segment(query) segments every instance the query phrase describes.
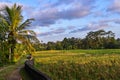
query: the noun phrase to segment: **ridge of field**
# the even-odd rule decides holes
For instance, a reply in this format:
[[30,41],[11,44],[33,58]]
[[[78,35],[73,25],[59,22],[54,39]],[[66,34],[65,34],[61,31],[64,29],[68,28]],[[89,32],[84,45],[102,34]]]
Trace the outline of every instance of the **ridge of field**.
[[0,80],[12,80],[8,78],[10,77],[8,76],[11,76],[14,71],[21,68],[24,64],[25,60],[26,60],[25,57],[21,57],[19,61],[15,63],[6,65],[2,67],[0,67],[1,68],[0,71]]
[[34,54],[36,63],[36,68],[37,68],[41,71],[48,75],[53,79],[51,80],[114,80],[120,80],[120,61],[120,49],[105,49],[103,50],[60,50],[56,51],[56,50],[45,51],[41,51],[37,52]]

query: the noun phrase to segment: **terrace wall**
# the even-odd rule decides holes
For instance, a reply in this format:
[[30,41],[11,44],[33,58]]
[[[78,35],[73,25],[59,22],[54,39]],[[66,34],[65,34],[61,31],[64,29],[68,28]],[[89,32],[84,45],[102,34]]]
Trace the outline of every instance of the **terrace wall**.
[[25,67],[24,67],[27,73],[32,79],[33,80],[51,80],[49,76],[43,73],[38,70],[33,66],[28,63],[30,62],[25,62]]

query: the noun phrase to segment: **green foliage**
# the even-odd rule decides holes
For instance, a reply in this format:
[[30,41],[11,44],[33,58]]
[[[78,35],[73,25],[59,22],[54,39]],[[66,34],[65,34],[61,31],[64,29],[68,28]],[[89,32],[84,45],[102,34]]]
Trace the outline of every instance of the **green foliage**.
[[118,49],[110,49],[108,50],[72,50],[54,51],[45,51],[35,52],[37,53],[33,55],[37,58],[36,59],[37,65],[36,66],[38,69],[46,74],[48,74],[52,79],[53,80],[119,80],[120,78],[119,74],[120,60],[120,50]]
[[[21,6],[15,4],[11,7],[5,6],[3,10],[0,10],[0,48],[1,52],[0,54],[1,54],[0,58],[2,58],[2,60],[0,60],[0,61],[5,60],[9,61],[8,60],[10,61],[8,62],[14,62],[14,57],[16,57],[15,52],[18,48],[15,47],[19,46],[16,44],[19,42],[24,44],[25,45],[26,45],[28,51],[30,52],[34,50],[34,49],[31,44],[32,43],[39,42],[37,38],[36,39],[36,35],[35,32],[31,30],[27,30],[26,28],[30,26],[31,22],[35,19],[31,19],[23,20],[23,15],[22,17],[21,10],[22,12]],[[19,53],[21,52],[16,53],[18,54],[17,57],[21,55]],[[22,53],[21,49],[20,50]]]
[[27,50],[25,45],[18,43],[17,43],[14,50],[14,61],[17,62],[22,56],[26,55],[28,51]]
[[[103,30],[99,30],[97,31],[91,31],[88,33],[87,34],[84,39],[77,38],[71,37],[73,38],[65,38],[61,41],[53,42],[48,42],[47,44],[43,43],[42,45],[42,43],[40,44],[42,47],[42,49],[47,50],[68,50],[83,49],[116,49],[120,48],[120,41],[119,37],[118,39],[115,39],[115,34],[111,31],[107,31],[107,32]],[[37,49],[40,50],[41,50],[41,48]]]
[[49,50],[54,50],[55,48],[55,43],[53,42],[48,42],[47,47],[46,49]]
[[8,52],[9,48],[8,50],[9,46],[8,47],[7,42],[1,42],[0,47],[0,63],[5,64],[7,64],[9,62],[8,59],[9,53],[8,55],[9,50]]

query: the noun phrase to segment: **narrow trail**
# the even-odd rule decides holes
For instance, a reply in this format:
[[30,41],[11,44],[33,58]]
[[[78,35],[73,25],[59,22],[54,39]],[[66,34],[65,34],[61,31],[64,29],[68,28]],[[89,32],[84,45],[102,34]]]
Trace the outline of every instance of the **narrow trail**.
[[22,79],[19,72],[22,67],[18,67],[20,68],[16,68],[10,75],[9,74],[6,80],[22,80]]
[[0,68],[0,72],[9,67],[7,66],[5,67]]

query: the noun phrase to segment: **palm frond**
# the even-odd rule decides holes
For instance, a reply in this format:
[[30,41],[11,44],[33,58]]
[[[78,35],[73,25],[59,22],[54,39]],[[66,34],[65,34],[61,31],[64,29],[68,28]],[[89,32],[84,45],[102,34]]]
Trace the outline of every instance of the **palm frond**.
[[33,43],[38,43],[39,41],[36,36],[30,35],[20,35],[23,37],[27,40],[28,40]]
[[7,18],[5,13],[3,13],[4,11],[0,14],[0,23],[6,25],[6,26],[10,25],[10,22],[8,20],[8,18]]
[[[23,17],[21,13],[21,6],[20,6],[15,4],[11,7],[6,6],[4,9],[3,14],[0,13],[0,34],[5,33],[6,36],[7,34],[7,40],[8,42],[13,41],[11,40],[17,41],[17,40],[22,42],[28,44],[28,46],[32,46],[30,44],[34,42],[39,42],[39,41],[36,36],[35,32],[31,30],[26,30],[26,27],[30,26],[31,22],[35,19],[32,19],[34,18],[28,19],[23,22]],[[17,44],[15,43],[11,44],[13,45]],[[10,37],[11,36],[13,37]]]
[[29,26],[30,26],[30,25],[34,19],[32,18],[30,19],[28,19],[20,25],[17,29],[18,31],[24,29]]
[[5,11],[5,15],[4,18],[7,19],[5,20],[9,22],[10,25],[13,21],[12,16],[13,16],[13,12],[11,10],[7,5],[5,8],[6,13]]
[[21,6],[16,6],[16,4],[11,8],[10,9],[7,5],[5,8],[6,11],[5,15],[6,13],[6,17],[5,17],[8,22],[9,22],[10,26],[10,30],[15,30],[21,22],[23,20],[23,16],[21,14]]
[[34,31],[30,30],[22,30],[17,32],[19,33],[17,34],[25,35],[29,35],[36,36],[36,33]]
[[36,36],[36,33],[34,31],[30,30],[23,30],[18,32],[18,36],[21,36],[26,39],[30,41],[31,42],[39,42],[39,41]]

